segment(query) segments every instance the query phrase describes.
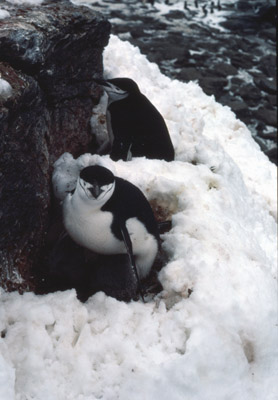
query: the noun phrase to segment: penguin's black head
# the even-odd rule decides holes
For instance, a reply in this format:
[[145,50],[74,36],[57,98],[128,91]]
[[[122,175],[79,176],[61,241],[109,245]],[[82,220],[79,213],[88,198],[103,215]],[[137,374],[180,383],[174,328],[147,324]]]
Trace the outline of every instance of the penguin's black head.
[[112,102],[121,100],[131,95],[140,93],[139,87],[138,86],[135,81],[129,78],[115,78],[113,79],[104,80],[100,79],[95,79],[95,82],[102,86],[106,93],[108,94],[109,98],[109,103],[111,104]]
[[78,183],[81,189],[81,194],[83,195],[85,194],[87,198],[103,202],[105,202],[110,198],[113,193],[115,185],[115,178],[112,172],[106,168],[98,165],[92,165],[94,166],[89,166],[81,170]]
[[115,79],[110,79],[106,81],[121,89],[131,94],[134,93],[139,93],[140,91],[138,86],[136,82],[129,78],[113,78]]

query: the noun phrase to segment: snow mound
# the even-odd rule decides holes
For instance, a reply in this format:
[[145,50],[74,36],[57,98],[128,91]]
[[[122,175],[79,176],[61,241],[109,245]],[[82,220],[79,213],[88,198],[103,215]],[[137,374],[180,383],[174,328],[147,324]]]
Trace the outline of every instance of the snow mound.
[[277,337],[276,203],[275,198],[276,170],[256,145],[245,125],[237,119],[230,109],[215,102],[214,98],[205,95],[197,84],[172,81],[161,74],[157,66],[148,62],[137,48],[112,36],[104,55],[105,76],[110,77],[126,76],[136,80],[142,92],[154,103],[166,120],[176,152],[176,161],[170,162],[138,158],[128,162],[114,162],[107,157],[86,155],[75,161],[69,154],[57,161],[58,180],[62,177],[63,186],[57,188],[61,201],[65,194],[68,177],[62,163],[73,165],[76,170],[70,177],[73,186],[80,167],[101,162],[115,173],[139,187],[150,201],[159,205],[173,222],[171,231],[163,235],[163,246],[170,259],[159,275],[164,291],[144,304],[140,302],[122,303],[99,292],[82,305],[77,299],[74,291],[38,296],[33,294],[1,293],[0,324],[0,393],[7,400],[48,399],[87,400],[97,399],[146,400],[274,400],[278,396],[276,381],[278,370]]
[[[0,100],[6,101],[4,100],[6,100],[11,96],[12,92],[12,88],[10,84],[5,80],[1,78],[0,79]],[[1,20],[1,16],[0,18]]]
[[34,6],[38,6],[42,4],[45,1],[43,0],[5,0],[8,2],[12,4],[18,5],[25,4],[29,4]]
[[10,17],[10,13],[6,10],[2,9],[0,9],[0,20],[3,19]]

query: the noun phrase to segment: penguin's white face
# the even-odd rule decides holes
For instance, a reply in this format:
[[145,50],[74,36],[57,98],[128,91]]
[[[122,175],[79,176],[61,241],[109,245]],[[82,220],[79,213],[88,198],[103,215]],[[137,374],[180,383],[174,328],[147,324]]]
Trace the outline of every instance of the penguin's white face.
[[110,82],[107,82],[103,87],[107,94],[108,94],[109,100],[109,104],[113,103],[112,102],[121,100],[127,97],[129,94],[128,92],[118,87]]
[[77,183],[76,189],[72,196],[72,200],[77,204],[81,201],[84,207],[85,207],[85,204],[90,207],[102,207],[110,198],[112,196],[115,189],[115,178],[112,172],[106,168],[98,165],[91,165],[81,170]]
[[91,205],[97,206],[101,206],[107,202],[113,194],[115,187],[115,182],[114,182],[100,186],[98,182],[93,183],[95,184],[90,183],[79,177],[76,189],[77,195],[87,202],[89,201]]

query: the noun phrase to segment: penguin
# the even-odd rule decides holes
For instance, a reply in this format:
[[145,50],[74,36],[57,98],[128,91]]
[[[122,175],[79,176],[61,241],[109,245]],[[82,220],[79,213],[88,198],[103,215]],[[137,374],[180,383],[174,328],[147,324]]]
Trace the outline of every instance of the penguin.
[[158,226],[149,203],[141,191],[131,183],[114,175],[109,169],[98,165],[92,165],[81,169],[74,193],[68,193],[63,202],[63,213],[64,225],[70,237],[79,245],[98,254],[110,255],[115,254],[128,254],[133,271],[138,284],[139,291],[144,301],[140,286],[140,280],[148,276],[157,254],[159,247],[159,235]]
[[95,82],[102,86],[104,90],[108,95],[108,102],[106,116],[108,133],[111,143],[112,148],[109,156],[115,161],[121,159],[128,160],[132,157],[140,157],[144,156],[150,159],[162,159],[168,161],[174,160],[175,155],[174,150],[166,124],[162,116],[152,103],[141,93],[136,82],[128,78],[116,78],[107,80],[99,79],[95,79]]

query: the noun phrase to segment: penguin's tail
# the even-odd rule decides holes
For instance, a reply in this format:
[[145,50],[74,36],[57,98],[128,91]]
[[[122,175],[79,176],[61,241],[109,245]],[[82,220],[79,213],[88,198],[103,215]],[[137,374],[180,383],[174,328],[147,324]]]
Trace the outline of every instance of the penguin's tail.
[[158,222],[158,226],[159,234],[162,234],[171,230],[172,226],[172,221],[170,220],[166,220],[168,221],[164,221]]

